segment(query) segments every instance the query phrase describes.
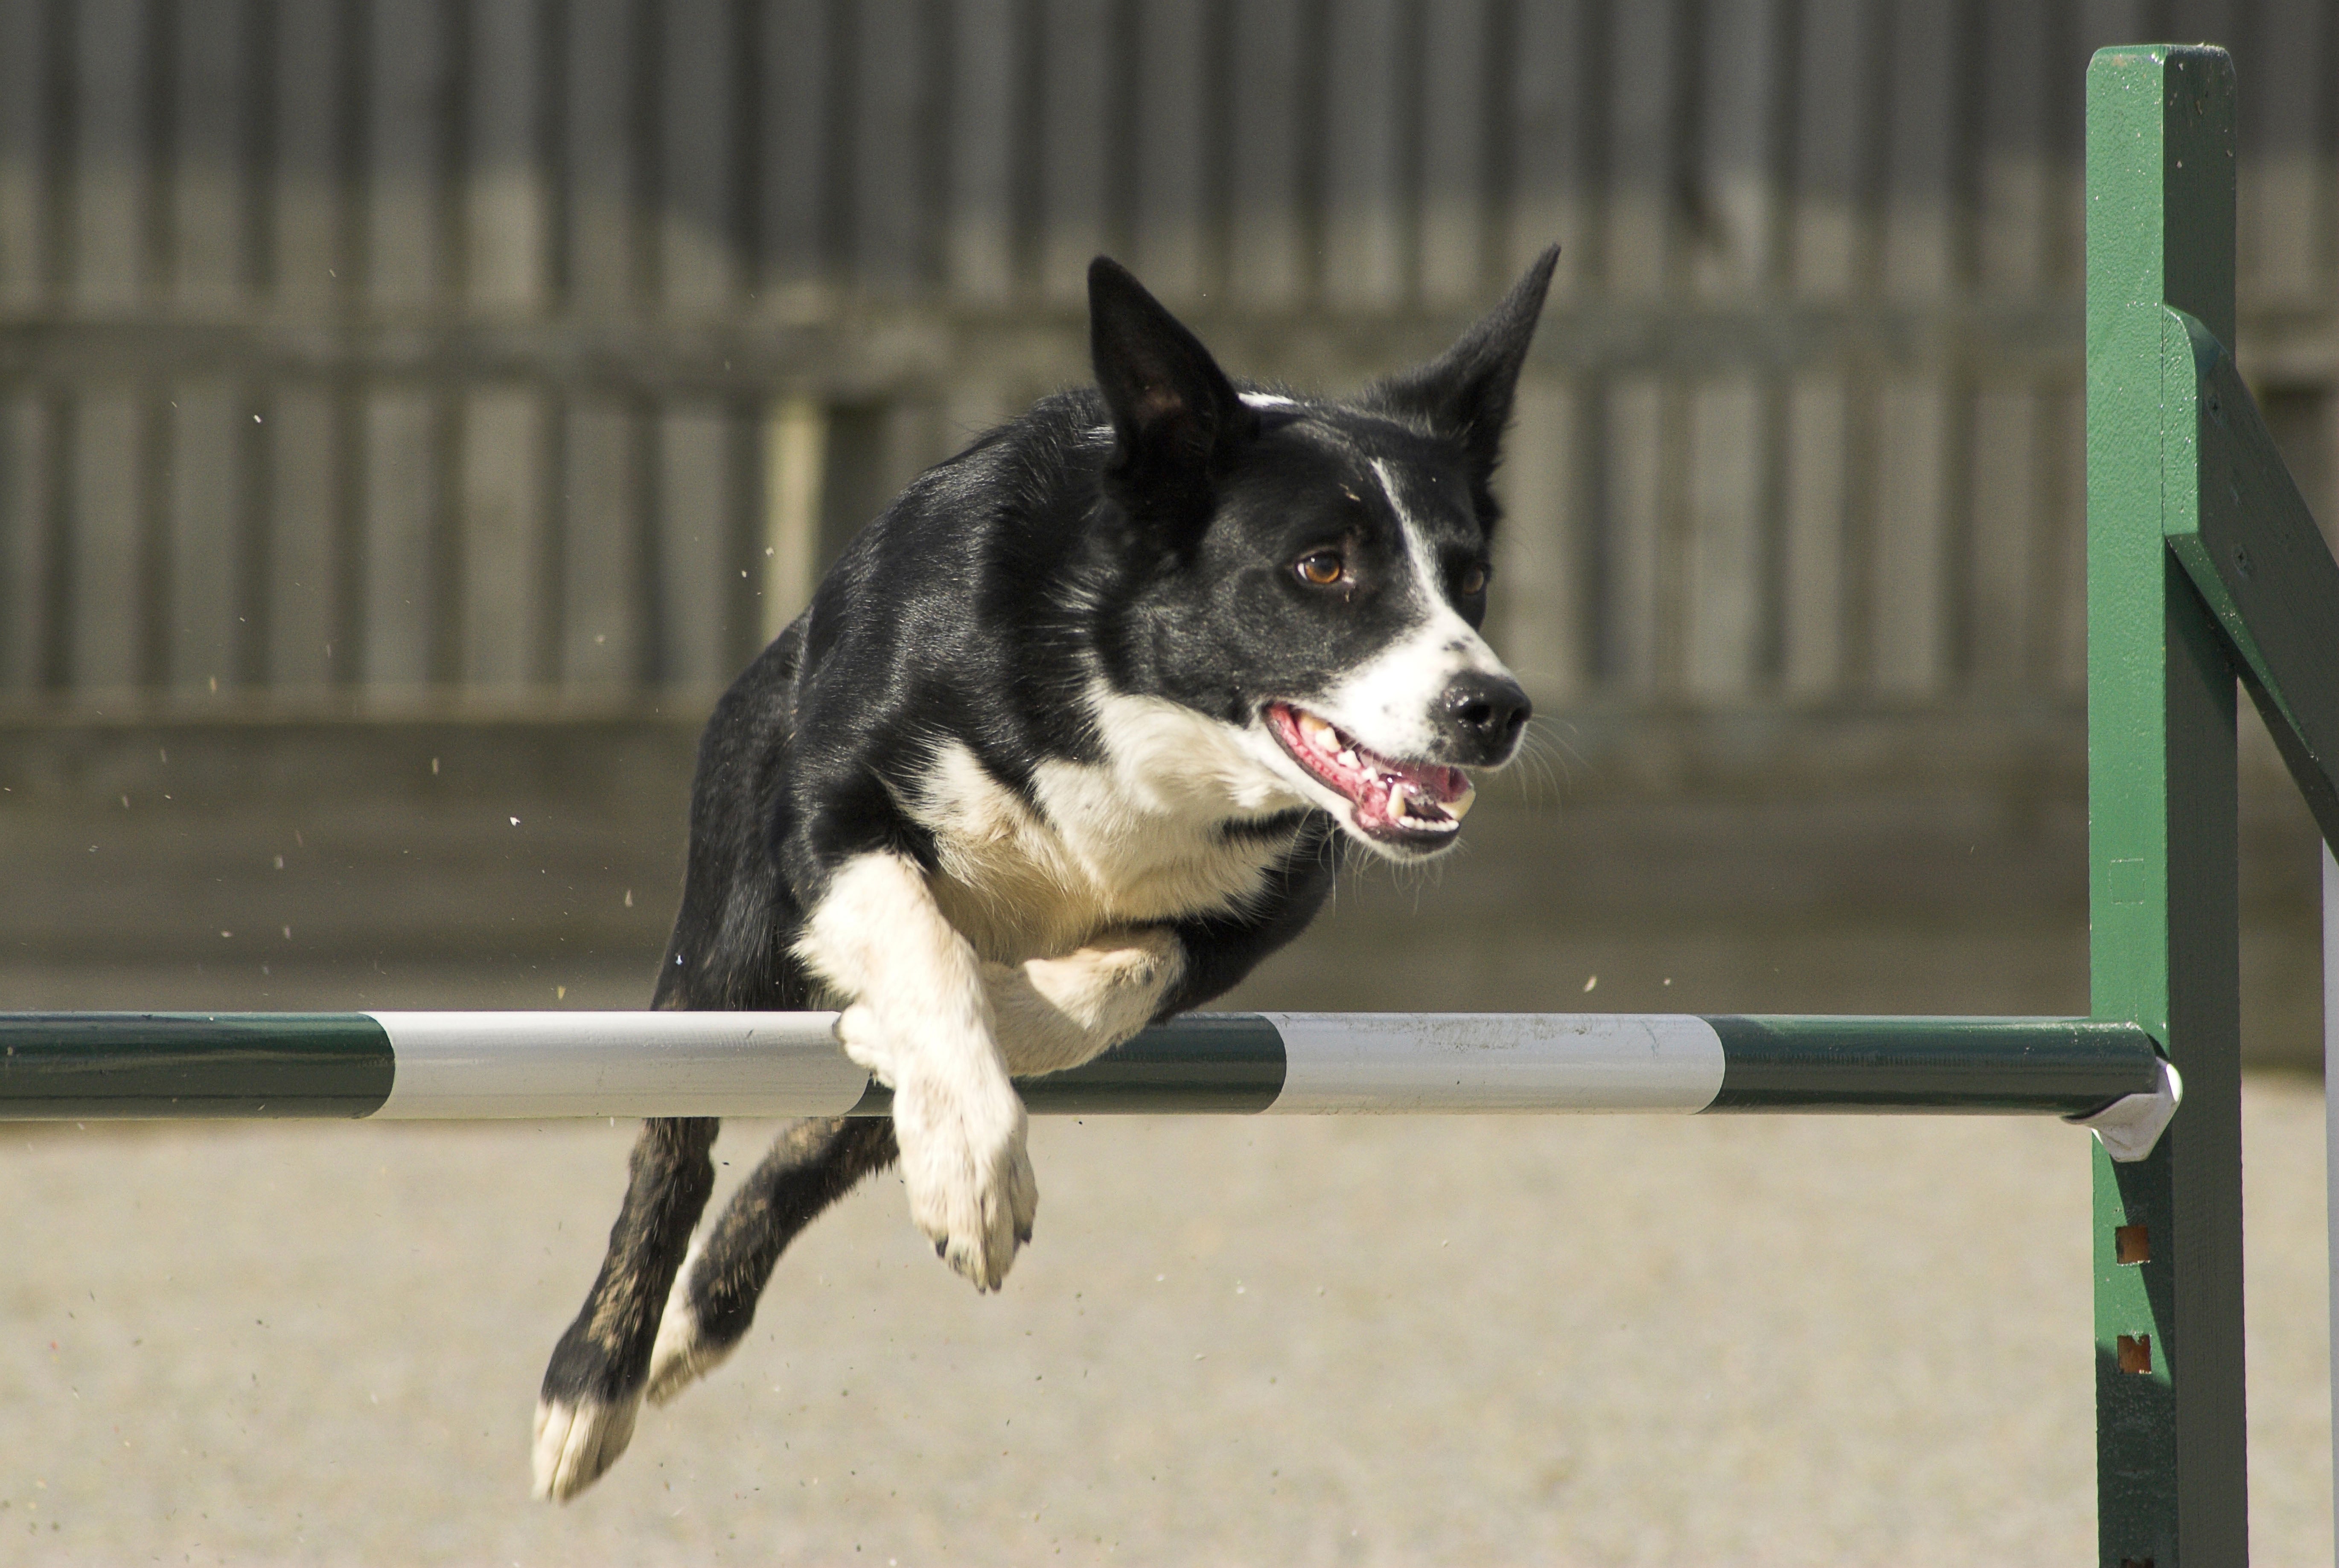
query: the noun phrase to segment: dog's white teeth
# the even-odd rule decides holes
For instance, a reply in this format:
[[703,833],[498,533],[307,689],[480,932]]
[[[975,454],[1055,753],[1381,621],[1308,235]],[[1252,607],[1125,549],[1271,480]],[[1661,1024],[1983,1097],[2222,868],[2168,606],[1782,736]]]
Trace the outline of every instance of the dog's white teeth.
[[1327,743],[1333,727],[1326,721],[1312,714],[1299,713],[1297,725],[1304,738],[1321,748],[1328,749]]
[[1457,823],[1467,814],[1474,804],[1476,792],[1475,786],[1466,780],[1462,792],[1457,797],[1445,804],[1443,808],[1446,815]]
[[1354,750],[1344,748],[1336,754],[1336,760],[1349,768],[1354,769],[1360,767],[1360,761]]

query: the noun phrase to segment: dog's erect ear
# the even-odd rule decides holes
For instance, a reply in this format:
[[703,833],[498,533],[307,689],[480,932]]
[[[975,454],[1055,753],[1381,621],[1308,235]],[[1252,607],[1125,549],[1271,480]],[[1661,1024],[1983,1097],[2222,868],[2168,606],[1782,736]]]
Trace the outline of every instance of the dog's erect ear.
[[1120,264],[1099,255],[1088,270],[1092,353],[1095,378],[1110,409],[1117,439],[1115,468],[1131,478],[1183,490],[1202,485],[1235,446],[1257,434],[1258,417],[1240,399],[1207,349]]
[[1426,423],[1435,433],[1462,444],[1477,481],[1483,485],[1495,468],[1519,374],[1533,338],[1560,250],[1555,245],[1546,250],[1502,301],[1434,362],[1374,384],[1362,397],[1367,406],[1410,421]]

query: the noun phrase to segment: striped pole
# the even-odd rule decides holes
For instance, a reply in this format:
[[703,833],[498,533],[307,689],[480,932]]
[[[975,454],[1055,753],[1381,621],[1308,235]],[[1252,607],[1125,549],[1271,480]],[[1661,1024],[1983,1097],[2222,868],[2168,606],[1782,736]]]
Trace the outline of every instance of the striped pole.
[[[2090,1121],[2111,1141],[2133,1123],[2147,1149],[2176,1103],[2165,1064],[2141,1028],[2080,1019],[1274,1012],[1186,1015],[1150,1030],[1081,1068],[1019,1083],[1028,1109],[1039,1114],[1194,1113],[1882,1112],[2048,1114]],[[0,1120],[314,1117],[461,1119],[671,1116],[883,1115],[891,1094],[840,1050],[830,1012],[409,1012],[365,1013],[0,1013]]]

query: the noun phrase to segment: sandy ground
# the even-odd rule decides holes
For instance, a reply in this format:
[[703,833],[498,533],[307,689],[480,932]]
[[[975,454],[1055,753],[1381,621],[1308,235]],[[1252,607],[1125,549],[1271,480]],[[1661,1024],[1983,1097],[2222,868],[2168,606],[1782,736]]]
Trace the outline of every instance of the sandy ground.
[[[618,1187],[630,1127],[275,1125],[6,1129],[0,1257],[0,1562],[36,1563],[2078,1563],[2092,1555],[2086,1144],[2067,1127],[2006,1120],[1581,1119],[1043,1120],[1033,1136],[1043,1195],[1038,1239],[997,1298],[978,1298],[930,1257],[889,1178],[857,1195],[785,1259],[757,1331],[732,1364],[644,1425],[613,1474],[565,1509],[527,1498],[528,1409],[543,1356],[588,1281]],[[2266,1076],[2248,1089],[2253,1528],[2261,1565],[2330,1562],[2320,1096],[2310,1080]],[[739,1123],[718,1150],[741,1169],[770,1128]]]

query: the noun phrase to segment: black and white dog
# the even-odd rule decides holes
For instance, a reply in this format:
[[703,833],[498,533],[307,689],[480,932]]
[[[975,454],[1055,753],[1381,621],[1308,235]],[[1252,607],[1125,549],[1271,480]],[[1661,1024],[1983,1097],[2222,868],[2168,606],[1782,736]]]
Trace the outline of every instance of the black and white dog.
[[1089,272],[1095,390],[1057,394],[919,478],[854,540],[810,606],[724,695],[701,742],[683,901],[653,1005],[663,1009],[839,1010],[843,1049],[893,1089],[893,1117],[793,1124],[694,1249],[690,1240],[713,1184],[714,1119],[648,1121],[602,1270],[552,1356],[538,1405],[534,1457],[538,1493],[566,1500],[595,1480],[626,1447],[642,1395],[668,1399],[738,1344],[782,1249],[824,1208],[898,1158],[913,1221],[979,1291],[996,1289],[1031,1228],[1037,1196],[1013,1076],[1082,1064],[1150,1022],[1216,998],[1305,927],[1327,895],[1345,843],[1406,863],[1448,850],[1473,794],[1465,770],[1505,764],[1529,716],[1526,695],[1481,637],[1496,509],[1489,481],[1556,252],[1549,253],[1442,358],[1342,403],[1235,387],[1199,341],[1120,266],[1100,257]]

